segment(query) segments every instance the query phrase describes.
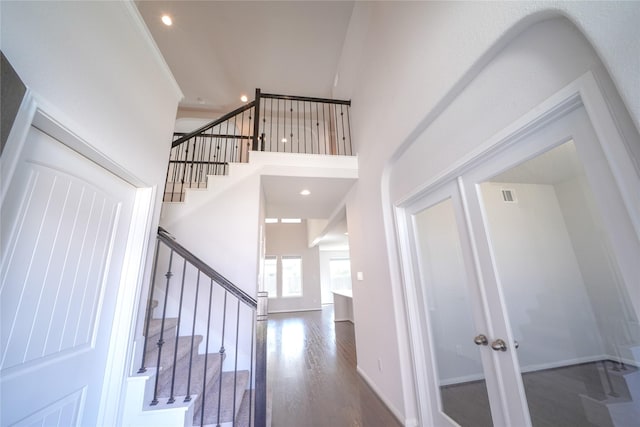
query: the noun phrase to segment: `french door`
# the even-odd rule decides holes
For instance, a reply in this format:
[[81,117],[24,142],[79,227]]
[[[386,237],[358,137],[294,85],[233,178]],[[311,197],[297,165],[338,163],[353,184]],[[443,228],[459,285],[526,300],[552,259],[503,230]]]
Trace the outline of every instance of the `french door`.
[[620,173],[605,151],[607,142],[598,139],[583,104],[576,104],[526,135],[514,139],[462,169],[453,178],[436,184],[399,210],[399,230],[407,236],[408,260],[404,261],[408,276],[414,358],[424,424],[474,426],[632,426],[640,415],[640,333],[638,290],[640,286],[640,237],[636,226],[638,210],[620,188]]

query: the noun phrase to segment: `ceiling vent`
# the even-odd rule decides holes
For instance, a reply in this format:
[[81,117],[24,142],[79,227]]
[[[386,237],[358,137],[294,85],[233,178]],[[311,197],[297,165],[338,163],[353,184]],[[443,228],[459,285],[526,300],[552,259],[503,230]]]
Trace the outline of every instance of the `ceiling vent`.
[[512,189],[501,189],[502,198],[505,203],[517,203],[517,198],[514,190]]

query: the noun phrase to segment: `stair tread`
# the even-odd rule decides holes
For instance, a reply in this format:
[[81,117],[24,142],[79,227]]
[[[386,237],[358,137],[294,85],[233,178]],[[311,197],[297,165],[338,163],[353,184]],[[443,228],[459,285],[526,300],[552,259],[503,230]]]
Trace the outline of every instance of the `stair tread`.
[[[173,365],[175,348],[177,342],[177,353],[176,360],[180,360],[191,352],[191,337],[184,337],[177,337],[165,338],[163,343],[159,369],[160,368],[165,370]],[[158,348],[155,342],[149,342],[145,358],[145,366],[156,366],[158,363]],[[194,336],[193,345],[193,349],[194,353],[197,353],[198,346],[203,339],[202,335]]]
[[[201,395],[204,377],[203,375],[205,362],[205,359],[207,363],[206,378],[207,384],[217,377],[220,371],[221,361],[221,357],[219,353],[211,353],[206,355],[198,354],[194,354],[191,363],[191,380],[189,384],[189,366],[190,358],[188,354],[184,357],[177,361],[176,365],[174,387],[174,396],[186,396],[189,385],[189,395]],[[158,397],[168,398],[171,394],[171,384],[173,373],[173,367],[161,371],[158,383]]]
[[[237,416],[241,406],[243,397],[249,383],[250,371],[238,371],[236,379],[235,398],[235,415],[233,411],[234,381],[234,372],[222,372],[222,391],[220,417],[220,423],[233,421],[234,416]],[[212,381],[207,387],[205,396],[206,400],[206,404],[204,408],[204,423],[200,423],[201,417],[202,400],[199,400],[194,407],[194,425],[209,424],[216,424],[218,421],[218,399],[220,387],[219,381]]]
[[[162,319],[150,319],[148,327],[148,338],[152,338],[161,333],[162,327]],[[164,330],[169,331],[177,325],[177,318],[165,318],[164,325]]]

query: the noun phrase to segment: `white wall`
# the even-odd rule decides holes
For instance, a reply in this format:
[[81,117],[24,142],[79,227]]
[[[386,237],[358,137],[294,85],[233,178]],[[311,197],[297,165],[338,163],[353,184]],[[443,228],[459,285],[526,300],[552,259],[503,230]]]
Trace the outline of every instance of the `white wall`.
[[[68,130],[83,140],[110,162],[127,172],[136,186],[154,189],[161,193],[163,185],[177,105],[182,95],[131,2],[4,2],[0,4],[0,47],[33,96],[39,108]],[[154,238],[160,210],[161,198],[156,198],[147,219],[132,225],[132,230],[147,230],[149,241]],[[112,364],[117,378],[130,368],[129,348],[124,344],[118,356],[123,359]],[[132,309],[116,322],[123,323],[124,330],[133,325],[130,316],[138,307],[132,301]],[[132,261],[139,265],[146,255],[146,247],[137,247]],[[116,421],[118,408],[114,407],[106,417]],[[119,340],[131,343],[127,332]]]
[[182,96],[165,64],[146,33],[146,27],[135,18],[136,10],[127,2],[10,2],[2,2],[2,27],[1,48],[27,86],[34,92],[44,109],[65,126],[150,186],[163,183],[177,104]]
[[629,348],[640,344],[640,325],[637,314],[633,310],[628,292],[621,280],[613,259],[600,217],[595,212],[591,193],[584,176],[579,176],[555,185],[555,189],[580,270],[597,324],[597,331],[602,339],[605,353],[614,361],[621,357],[628,363],[633,360],[636,365],[639,361],[635,360]]
[[[632,53],[640,50],[640,6],[636,3],[608,2],[601,3],[571,2],[530,3],[447,2],[356,4],[352,18],[355,28],[344,46],[358,55],[344,55],[339,66],[342,75],[358,75],[357,79],[343,79],[334,90],[334,97],[352,98],[352,132],[359,159],[359,181],[350,194],[347,207],[352,270],[364,272],[364,281],[354,282],[354,307],[359,368],[397,415],[410,421],[416,414],[413,396],[412,376],[390,204],[447,168],[490,136],[586,71],[592,70],[605,90],[612,109],[625,135],[631,152],[640,157],[637,128],[640,118],[640,88],[637,84],[640,56]],[[549,16],[566,15],[580,30],[563,21],[546,23],[517,38],[530,25]],[[580,35],[581,30],[593,45],[597,55]],[[630,119],[624,112],[625,103],[631,114]],[[613,82],[608,80],[606,70],[612,74]],[[604,59],[604,66],[599,62],[598,55]],[[624,102],[616,95],[616,86]]]
[[287,297],[269,298],[269,312],[297,311],[306,310],[316,310],[321,308],[320,268],[319,259],[319,251],[317,246],[309,248],[307,244],[307,231],[306,220],[299,224],[287,224],[277,223],[265,225],[266,249],[265,256],[278,256],[278,280],[279,292],[281,292],[282,275],[281,262],[282,256],[302,256],[302,273],[303,293],[302,297]]
[[[261,191],[259,174],[250,173],[235,180],[232,186],[210,195],[207,190],[190,191],[186,196],[187,204],[165,203],[160,224],[172,234],[193,253],[248,294],[255,297],[257,288],[257,282],[259,247],[259,223]],[[202,199],[201,203],[191,203],[198,195]],[[222,180],[228,177],[215,177]]]
[[[499,278],[514,338],[520,345],[518,356],[522,369],[526,370],[577,363],[594,358],[599,360],[605,353],[599,334],[594,333],[598,328],[583,278],[553,185],[544,185],[488,182],[480,186]],[[502,201],[501,188],[514,189],[518,203],[506,203]]]

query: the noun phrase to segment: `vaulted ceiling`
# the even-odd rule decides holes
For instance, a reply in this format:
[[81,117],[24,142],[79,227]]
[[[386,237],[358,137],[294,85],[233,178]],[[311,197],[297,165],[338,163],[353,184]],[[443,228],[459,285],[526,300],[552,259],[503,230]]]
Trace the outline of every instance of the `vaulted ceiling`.
[[[155,1],[136,1],[137,7],[184,95],[180,107],[187,117],[197,109],[207,117],[215,118],[240,106],[242,93],[253,99],[256,87],[270,93],[330,98],[339,61],[354,5],[353,1]],[[280,217],[326,218],[335,210],[352,184],[352,180],[318,179],[305,179],[286,177],[265,177],[264,193],[271,214]],[[301,201],[299,191],[303,183],[312,190],[312,194]],[[163,25],[162,15],[169,15],[172,19],[172,26]],[[335,241],[346,241],[343,230],[338,230]],[[345,229],[344,219],[340,226]]]
[[[185,96],[180,107],[225,113],[241,105],[240,96],[245,93],[251,100],[257,86],[266,92],[321,97],[330,97],[336,72],[353,7],[354,1],[137,1],[136,5]],[[165,14],[170,15],[173,21],[171,26],[164,25],[160,18]]]

